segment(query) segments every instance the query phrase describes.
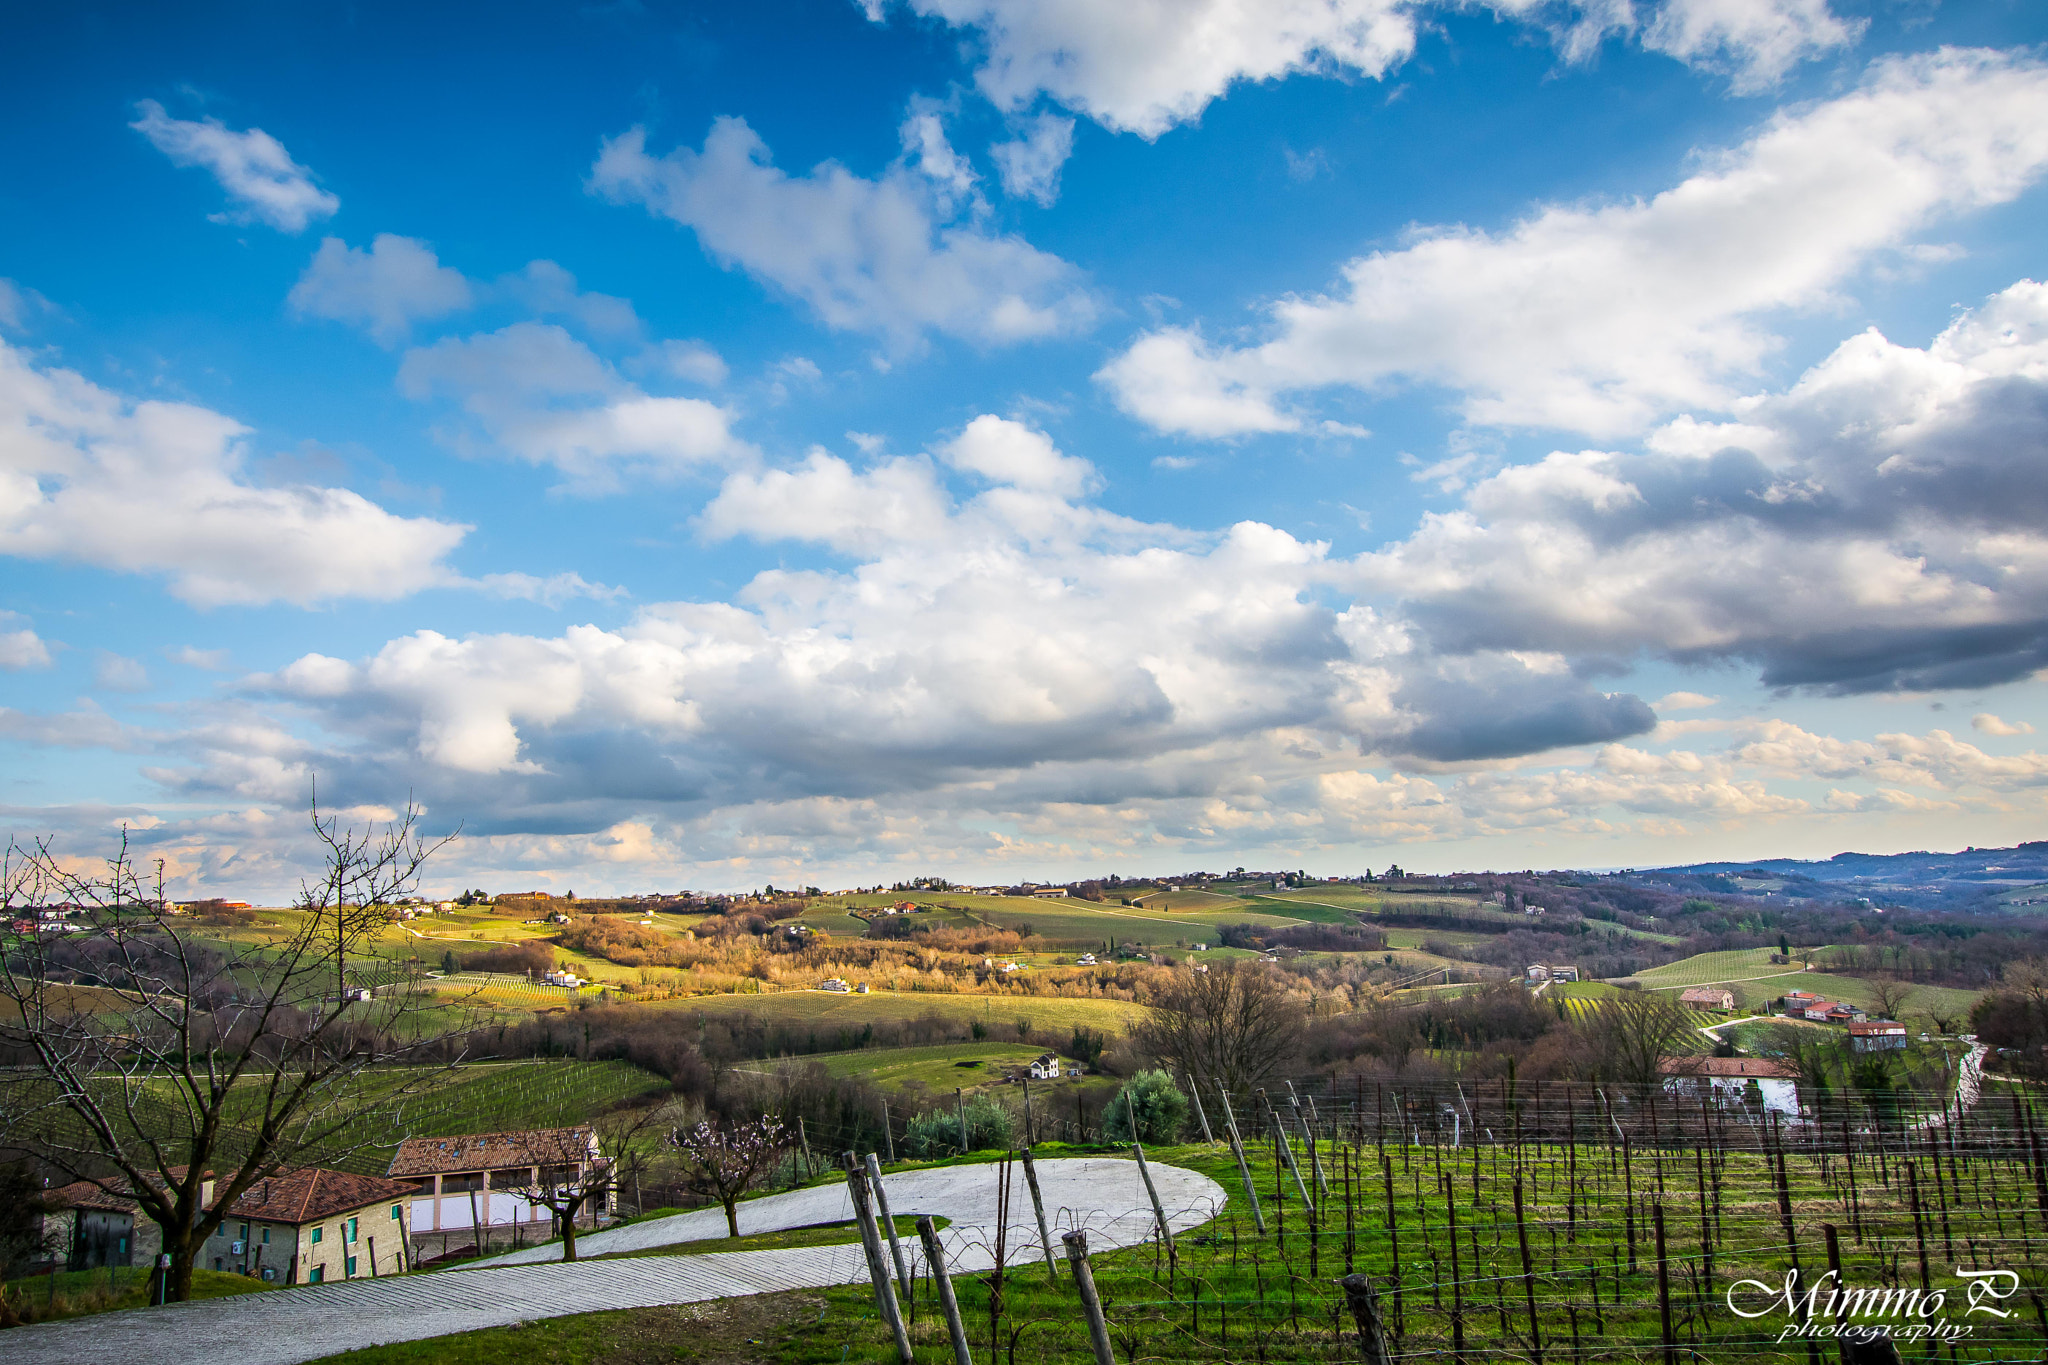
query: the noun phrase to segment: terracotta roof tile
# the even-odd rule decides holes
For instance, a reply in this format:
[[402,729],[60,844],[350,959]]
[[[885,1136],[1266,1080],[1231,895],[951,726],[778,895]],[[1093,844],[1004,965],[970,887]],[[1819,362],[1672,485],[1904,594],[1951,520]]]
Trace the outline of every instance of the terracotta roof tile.
[[398,1177],[465,1172],[539,1164],[555,1165],[589,1157],[594,1130],[584,1125],[579,1127],[408,1139],[400,1145],[388,1169],[389,1176]]
[[254,1184],[229,1206],[228,1217],[293,1224],[310,1223],[373,1205],[402,1201],[418,1193],[415,1187],[405,1182],[321,1168],[288,1169]]

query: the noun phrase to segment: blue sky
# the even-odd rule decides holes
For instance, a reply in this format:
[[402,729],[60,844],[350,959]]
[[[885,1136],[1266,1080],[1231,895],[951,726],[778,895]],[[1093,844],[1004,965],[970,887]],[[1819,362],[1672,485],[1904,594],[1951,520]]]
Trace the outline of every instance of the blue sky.
[[126,824],[186,891],[277,897],[303,866],[307,793],[361,820],[416,796],[433,826],[464,826],[434,881],[596,891],[862,883],[932,872],[999,880],[1243,865],[1317,869],[1647,865],[1695,858],[1997,844],[2042,836],[2048,647],[2047,74],[2040,9],[2015,0],[1139,1],[823,0],[754,6],[70,6],[31,17],[0,65],[0,685],[3,823],[85,857]]

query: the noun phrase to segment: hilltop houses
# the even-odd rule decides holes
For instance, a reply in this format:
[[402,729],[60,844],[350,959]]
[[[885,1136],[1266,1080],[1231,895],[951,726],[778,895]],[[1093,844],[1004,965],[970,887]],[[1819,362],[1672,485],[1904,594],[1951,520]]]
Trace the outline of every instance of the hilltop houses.
[[1848,1023],[1848,1031],[1852,1050],[1863,1052],[1903,1049],[1909,1045],[1906,1026],[1899,1022],[1879,1019]]
[[1684,990],[1679,997],[1681,1005],[1691,1008],[1720,1012],[1733,1012],[1738,1005],[1733,991],[1721,986],[1698,986]]

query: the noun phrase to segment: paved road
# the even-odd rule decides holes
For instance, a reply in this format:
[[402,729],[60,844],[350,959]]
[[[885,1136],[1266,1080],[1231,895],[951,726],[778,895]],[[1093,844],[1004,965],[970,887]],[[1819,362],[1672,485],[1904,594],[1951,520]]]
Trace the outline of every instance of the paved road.
[[[868,1270],[855,1245],[562,1263],[546,1261],[550,1248],[534,1248],[440,1273],[278,1290],[233,1298],[114,1313],[22,1328],[0,1334],[0,1356],[11,1365],[75,1365],[92,1360],[133,1359],[152,1365],[198,1365],[228,1359],[239,1365],[289,1365],[364,1346],[435,1337],[529,1320],[610,1309],[654,1306],[864,1281]],[[1046,1161],[1037,1166],[1055,1241],[1064,1229],[1086,1228],[1092,1249],[1137,1244],[1153,1234],[1153,1217],[1134,1162],[1110,1157]],[[997,1225],[996,1166],[978,1165],[890,1174],[884,1182],[895,1215],[936,1214],[953,1220],[943,1235],[950,1271],[972,1274],[993,1267]],[[844,1185],[764,1197],[741,1206],[743,1234],[850,1219],[853,1211]],[[579,1255],[641,1250],[725,1235],[723,1213],[713,1208],[579,1238]],[[1206,1222],[1222,1209],[1225,1191],[1198,1173],[1154,1163],[1151,1172],[1176,1230]],[[1005,1258],[1012,1264],[1042,1258],[1022,1169],[1015,1173]]]

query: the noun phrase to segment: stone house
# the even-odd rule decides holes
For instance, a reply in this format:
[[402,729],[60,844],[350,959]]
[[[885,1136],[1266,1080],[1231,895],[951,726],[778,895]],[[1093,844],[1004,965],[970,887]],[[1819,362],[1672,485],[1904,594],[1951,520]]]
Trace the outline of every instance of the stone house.
[[285,1170],[254,1184],[229,1206],[217,1231],[203,1246],[199,1264],[212,1270],[249,1275],[271,1282],[314,1284],[400,1273],[409,1269],[405,1202],[416,1192],[412,1184],[379,1177],[311,1167]]
[[1851,1047],[1858,1052],[1904,1049],[1909,1045],[1906,1026],[1899,1022],[1881,1019],[1852,1022],[1848,1025]]
[[1700,986],[1687,989],[1679,996],[1680,1003],[1686,1007],[1713,1011],[1730,1012],[1736,1008],[1736,998],[1732,991],[1723,987]]

